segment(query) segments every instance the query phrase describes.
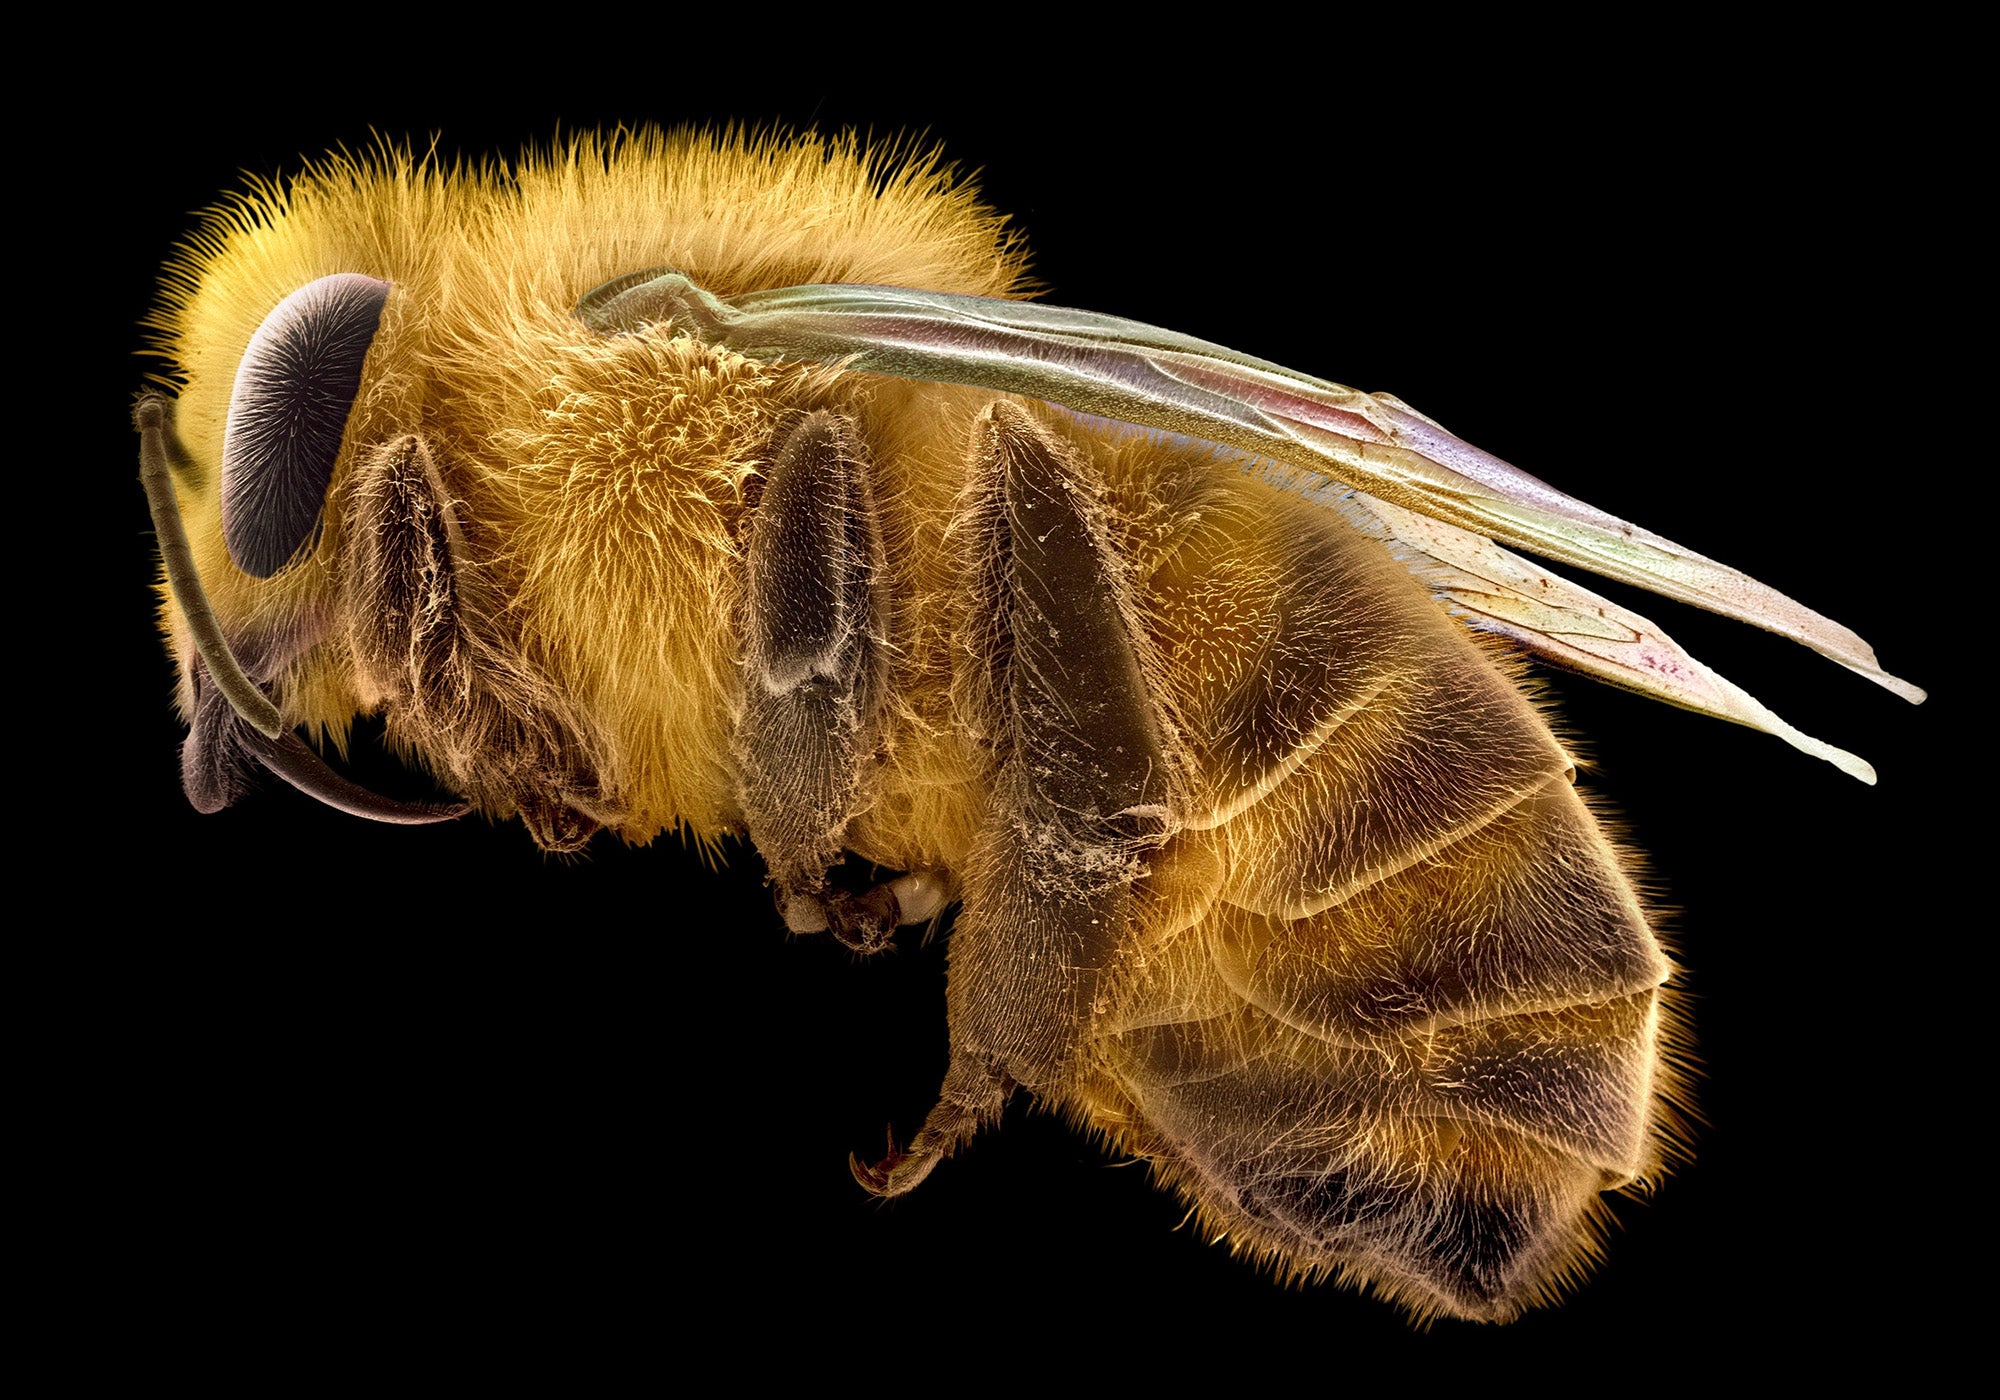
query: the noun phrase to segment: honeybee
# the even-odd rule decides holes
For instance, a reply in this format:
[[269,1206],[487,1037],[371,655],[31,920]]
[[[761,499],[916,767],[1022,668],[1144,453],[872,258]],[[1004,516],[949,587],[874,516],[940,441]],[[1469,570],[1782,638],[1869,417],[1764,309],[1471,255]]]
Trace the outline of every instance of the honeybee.
[[[623,815],[632,805],[629,787],[605,783],[603,773],[586,774],[586,768],[603,768],[590,762],[571,762],[579,754],[586,760],[619,740],[588,732],[590,725],[603,723],[591,714],[565,714],[573,692],[579,687],[568,679],[564,684],[548,684],[511,656],[481,656],[477,647],[497,636],[511,636],[510,612],[520,612],[517,584],[478,582],[478,588],[492,588],[492,596],[479,601],[471,615],[479,619],[451,633],[444,652],[425,652],[421,662],[402,679],[365,673],[384,670],[384,647],[369,652],[365,629],[377,620],[410,616],[410,594],[346,594],[344,584],[330,594],[328,578],[339,578],[343,568],[361,568],[341,563],[357,556],[345,552],[363,547],[370,520],[433,520],[428,537],[435,553],[425,556],[391,542],[377,546],[371,568],[376,585],[402,560],[428,558],[426,576],[436,576],[473,560],[495,560],[514,569],[512,557],[523,551],[520,545],[476,542],[481,514],[460,481],[465,462],[478,462],[484,452],[501,452],[496,444],[506,434],[523,429],[495,426],[498,418],[480,418],[480,433],[501,435],[472,449],[457,428],[380,432],[356,427],[351,417],[342,420],[335,437],[341,439],[340,453],[325,466],[329,473],[321,493],[324,509],[309,507],[276,533],[276,540],[261,540],[251,525],[249,543],[242,546],[248,571],[269,570],[267,585],[237,579],[228,572],[239,560],[227,564],[215,552],[228,546],[230,511],[213,491],[226,449],[218,442],[218,422],[229,415],[218,408],[216,386],[227,380],[233,393],[236,376],[225,374],[208,382],[208,437],[190,419],[199,393],[192,387],[176,407],[174,421],[193,468],[184,468],[184,476],[208,477],[211,491],[183,511],[194,520],[194,549],[208,550],[208,558],[196,562],[197,573],[217,597],[223,633],[236,651],[250,654],[246,663],[254,684],[274,684],[280,690],[285,705],[300,704],[307,722],[338,733],[357,709],[380,708],[387,716],[391,743],[405,746],[424,767],[449,771],[477,789],[483,805],[496,816],[518,812],[527,821],[546,848],[571,848],[587,835],[589,826],[604,826],[644,839],[653,831],[623,823],[638,820]],[[847,600],[853,611],[874,619],[859,630],[841,632],[842,646],[859,646],[873,658],[848,678],[859,695],[862,687],[856,675],[869,685],[879,697],[867,704],[913,706],[907,724],[928,718],[906,687],[898,690],[896,666],[908,663],[908,654],[916,649],[903,623],[902,630],[884,618],[895,615],[893,602],[859,602],[871,597],[876,581],[898,568],[898,544],[908,548],[911,536],[923,536],[905,521],[900,527],[867,524],[875,513],[890,509],[879,496],[922,492],[930,474],[906,482],[896,475],[898,468],[881,468],[887,451],[889,460],[898,460],[873,434],[903,434],[895,425],[899,418],[917,419],[929,431],[921,435],[924,448],[910,448],[910,452],[938,452],[937,442],[955,442],[956,460],[979,460],[975,444],[984,433],[989,446],[988,460],[1010,459],[1009,453],[1033,458],[1015,474],[1030,487],[1035,482],[1061,482],[1056,490],[1042,490],[1042,497],[1086,500],[1088,508],[1075,519],[1074,531],[1092,536],[1092,552],[1100,561],[1086,576],[1091,586],[980,608],[962,603],[954,616],[1001,616],[1021,609],[1044,615],[1065,598],[1111,598],[1117,602],[1107,616],[1119,625],[1131,650],[1130,675],[1158,676],[1160,686],[1172,688],[1176,674],[1164,618],[1171,610],[1147,589],[1158,585],[1162,561],[1139,558],[1136,540],[1144,540],[1150,529],[1171,543],[1177,532],[1200,530],[1202,518],[1249,509],[1229,502],[1174,497],[1174,481],[1195,480],[1188,490],[1201,490],[1218,464],[1231,467],[1221,479],[1240,483],[1233,466],[1207,447],[1163,444],[1015,403],[1003,390],[979,390],[973,394],[931,388],[920,390],[865,379],[866,394],[852,403],[842,389],[839,378],[824,368],[798,368],[796,360],[780,360],[780,374],[796,376],[798,400],[760,411],[760,442],[731,459],[728,468],[740,475],[740,520],[726,520],[726,530],[712,541],[734,564],[750,569],[760,538],[771,539],[754,524],[787,474],[779,468],[788,461],[794,475],[821,459],[866,467],[859,475],[850,473],[839,492],[851,492],[839,512],[848,523],[841,525],[851,575],[869,584]],[[1204,727],[1198,696],[1179,696],[1134,723],[1153,734],[1142,778],[1133,778],[1145,791],[1121,810],[1128,822],[1164,821],[1164,827],[1124,832],[1132,847],[1094,845],[1086,862],[1116,866],[1111,884],[1120,890],[1135,888],[1141,897],[1170,901],[1170,895],[1154,894],[1154,886],[1170,891],[1167,846],[1181,841],[1184,830],[1217,830],[1226,825],[1226,819],[1205,825],[1190,824],[1183,814],[1195,800],[1187,795],[1205,779],[1200,762],[1191,762],[1181,749],[1185,735]],[[533,733],[538,723],[559,736],[534,749],[532,760],[523,760],[529,769],[551,780],[530,790],[509,786],[480,768],[480,747],[469,754],[439,754],[457,720],[438,726],[438,731],[418,730],[409,706],[428,704],[443,709],[450,696],[423,696],[424,680],[448,670],[459,695],[478,684],[521,684],[537,704],[512,699],[514,711],[502,706],[502,714],[513,714],[499,724],[520,724],[523,732]],[[603,313],[634,288],[652,286],[654,277],[600,293],[592,303],[592,292],[621,270],[633,271],[687,261],[686,254],[642,256],[629,248],[610,248],[604,256],[628,254],[639,266],[623,268],[616,261],[591,272],[588,286],[566,286],[562,332],[578,334],[578,325],[592,331],[603,343],[579,339],[577,356],[584,365],[621,363],[620,356],[685,354],[669,332],[676,323],[673,315],[657,316],[651,305],[625,318]],[[1270,1252],[1281,1267],[1339,1271],[1353,1267],[1363,1279],[1418,1310],[1443,1310],[1472,1316],[1509,1316],[1523,1299],[1541,1295],[1544,1279],[1533,1281],[1519,1295],[1498,1290],[1495,1295],[1449,1294],[1400,1274],[1370,1274],[1368,1267],[1344,1259],[1290,1257],[1256,1219],[1227,1221],[1213,1201],[1204,1202],[1200,1185],[1181,1181],[1205,1208],[1204,1225],[1247,1243],[1250,1250]],[[825,850],[792,856],[792,868],[775,867],[785,914],[796,931],[805,932],[822,922],[858,946],[875,946],[883,936],[882,919],[869,923],[868,899],[875,890],[840,891],[815,885],[812,866]],[[975,561],[996,558],[1000,552],[981,543],[1003,527],[995,521],[1015,509],[1017,515],[1006,523],[1007,530],[1022,531],[1020,511],[1031,507],[1007,497],[1003,486],[968,480],[962,467],[956,478],[947,469],[935,475],[953,484],[946,504],[926,507],[941,523],[938,538],[950,542],[950,548],[964,548]],[[447,423],[458,410],[429,406],[425,382],[408,382],[395,368],[388,354],[377,354],[371,339],[361,362],[368,365],[364,373],[357,366],[353,405],[370,404],[370,412],[386,414],[386,421],[408,413],[403,422],[430,422],[432,414],[442,414]],[[956,786],[981,789],[994,780],[994,769],[979,764],[999,766],[1004,773],[1009,754],[1023,748],[1026,736],[1004,732],[1004,722],[995,721],[993,694],[1007,685],[993,682],[983,703],[979,698],[961,698],[955,685],[931,689],[930,705],[943,696],[952,702],[951,715],[985,716],[974,735],[980,741],[963,760],[971,775],[955,778]],[[756,736],[756,720],[750,720],[752,734],[741,732],[755,706],[729,696],[712,696],[717,701],[704,707],[711,733],[689,751],[708,754],[706,761],[682,758],[661,765],[667,773],[691,762],[750,768],[767,752]],[[853,842],[886,865],[910,869],[917,882],[909,886],[887,886],[897,900],[927,915],[945,897],[960,893],[966,876],[956,861],[930,857],[930,852],[886,849],[881,838]],[[208,722],[223,732],[198,741],[191,763],[197,791],[213,796],[234,796],[233,783],[241,769],[216,760],[216,746],[253,743],[228,716],[241,713],[208,707]],[[735,792],[736,782],[724,782],[705,827],[690,821],[699,837],[714,838],[738,822],[748,822],[753,834],[784,822],[784,810],[756,808],[756,793]],[[535,403],[534,414],[564,414],[581,403],[588,404],[588,394],[548,396],[546,381],[532,378],[546,370],[546,358],[524,356],[521,366],[498,366],[492,374],[522,378],[522,396]],[[235,364],[248,357],[235,343],[247,344],[267,324],[270,308],[262,308],[254,319],[239,315],[241,333],[195,338],[217,364]],[[196,664],[183,626],[173,626],[178,655],[184,667],[184,704],[199,722],[207,684],[203,664]],[[903,818],[926,840],[939,840],[941,850],[965,851],[979,843],[963,833],[949,840],[935,834],[971,818]],[[328,636],[313,636],[304,640],[306,652],[277,663],[270,656],[256,656],[258,646],[290,646],[285,626],[331,626]],[[1183,930],[1158,931],[1179,917],[1137,915],[1125,909],[1113,915],[1127,924],[1144,924],[1154,917],[1154,932],[1147,937],[1161,941],[1159,947],[1146,950],[1148,958],[1170,958],[1174,954],[1174,935]],[[1090,1116],[1090,1125],[1117,1134],[1134,1130],[1130,1122],[1120,1122],[1118,1112],[1130,1112],[1124,1105],[1089,1100],[1077,1111]],[[1297,498],[1265,488],[1251,498],[1262,508],[1294,512],[1286,520],[1298,520],[1298,531],[1314,535]],[[385,319],[399,313],[392,295],[344,284],[331,290],[368,301],[368,296],[377,296],[376,311]],[[1108,463],[1137,458],[1169,465],[1138,469],[1138,485],[1115,477]],[[842,823],[861,819],[868,806],[857,794],[836,794],[835,808],[842,808]],[[709,648],[732,661],[759,664],[755,642]],[[872,726],[881,720],[854,720],[854,733],[866,736],[867,743],[855,746],[860,759],[877,755],[861,752],[885,743]],[[696,278],[696,285],[732,304],[756,289],[752,284],[724,284],[719,291]],[[158,453],[170,468],[172,438],[167,437],[163,405],[141,411],[156,414]],[[359,442],[374,442],[380,448],[372,460],[373,475],[364,489],[358,475]],[[1127,1135],[1123,1145],[1149,1153],[1170,1168],[1172,1161],[1161,1145]],[[923,598],[946,598],[960,585],[972,589],[979,580],[952,580],[950,586],[932,584]],[[390,267],[390,276],[361,273],[396,288],[419,275]],[[251,641],[243,635],[246,615],[256,614],[270,636]],[[894,1184],[894,1171],[904,1168],[898,1161],[869,1177],[877,1188]],[[572,441],[577,434],[612,432],[618,423],[572,425]],[[762,669],[767,679],[783,670],[766,641]],[[1131,694],[1147,688],[1133,685],[1097,686],[1102,694]],[[418,306],[400,313],[430,326],[433,313]],[[1077,696],[1048,697],[1037,702],[1061,710]],[[835,667],[826,657],[839,648],[822,648],[826,655],[813,654],[809,666]],[[1054,1090],[1055,1080],[1025,1078],[1031,1090]],[[721,611],[731,616],[755,616],[741,601]],[[548,519],[577,522],[569,508],[548,511]],[[1366,522],[1378,544],[1387,544],[1380,531],[1380,516]],[[452,646],[471,651],[475,661],[450,660]],[[1281,578],[1304,578],[1311,570],[1288,565]],[[1449,1156],[1441,1139],[1417,1151]],[[443,327],[455,336],[464,336],[467,322],[453,322]],[[437,445],[438,438],[451,440],[456,452],[444,452],[444,465]],[[276,588],[276,594],[265,594],[277,602],[258,603],[258,588]],[[1212,611],[1184,608],[1182,616],[1212,618]],[[588,618],[569,631],[572,636],[588,636]],[[823,580],[798,585],[810,592],[812,586],[839,593]],[[677,307],[679,316],[699,314],[700,304]],[[900,411],[882,412],[881,399],[901,403]],[[677,797],[661,809],[680,817]],[[547,636],[548,644],[559,647],[562,629]],[[964,669],[954,651],[953,681]],[[1144,788],[1158,771],[1161,790]],[[931,560],[935,569],[950,561],[947,553]],[[1396,535],[1396,543],[1408,552],[1411,540]],[[798,842],[778,842],[780,850],[796,850]],[[851,697],[844,704],[854,704],[856,712],[869,708]],[[765,576],[784,576],[784,568],[767,569]],[[1090,618],[1082,618],[1071,627],[1090,627]],[[1092,1007],[1092,1014],[1120,1014],[1115,1005],[1108,1013]],[[938,1137],[955,1132],[950,1124],[938,1131]],[[874,677],[868,666],[882,666],[884,673]],[[300,282],[300,287],[316,286],[320,278]],[[1213,719],[1206,722],[1208,732],[1219,732]],[[376,502],[376,514],[370,516],[366,502]],[[555,334],[536,323],[536,334]],[[899,798],[905,805],[917,800],[907,794]],[[842,898],[844,894],[860,894],[862,901]],[[485,402],[478,394],[467,394],[472,402]],[[876,473],[886,470],[890,487]],[[894,754],[881,762],[894,767]],[[381,502],[405,502],[390,509]],[[389,363],[376,366],[369,355]],[[746,370],[748,374],[766,374],[768,370]],[[932,728],[952,728],[932,720]],[[748,355],[754,364],[771,363]],[[577,598],[588,609],[590,597]],[[209,521],[204,524],[201,513],[208,510]],[[1567,1248],[1578,1248],[1575,1235]],[[737,726],[733,735],[724,720]],[[1096,618],[1096,624],[1106,625],[1106,617]],[[1552,1262],[1550,1269],[1560,1272],[1560,1264]],[[581,305],[585,316],[573,316]],[[490,256],[482,256],[480,263],[492,262]],[[237,750],[227,750],[231,763]],[[1066,810],[1075,804],[1055,803]],[[822,680],[838,680],[838,676],[822,676]],[[199,783],[208,780],[210,788],[200,788]],[[1005,404],[995,413],[991,404]],[[984,579],[986,586],[1004,586]],[[520,450],[520,441],[507,450]],[[884,590],[889,599],[897,590]],[[704,605],[711,597],[700,593]],[[210,745],[204,758],[203,742]],[[551,705],[555,714],[543,714]],[[899,744],[911,744],[903,735]],[[542,623],[529,631],[540,632]],[[876,544],[874,536],[882,536],[882,542]],[[748,647],[748,656],[737,655]],[[420,408],[408,408],[408,404],[420,404]],[[476,594],[476,588],[468,588],[468,594]]]

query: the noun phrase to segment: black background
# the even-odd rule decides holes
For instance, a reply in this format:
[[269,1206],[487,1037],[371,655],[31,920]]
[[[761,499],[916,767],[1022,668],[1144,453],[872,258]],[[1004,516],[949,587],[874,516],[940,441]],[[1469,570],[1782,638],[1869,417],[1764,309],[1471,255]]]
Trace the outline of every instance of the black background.
[[[672,1367],[749,1326],[742,1375],[803,1361],[870,1385],[921,1381],[931,1340],[954,1366],[1086,1337],[1105,1368],[1202,1355],[1343,1366],[1470,1356],[1515,1365],[1654,1357],[1669,1336],[1687,1366],[1723,1340],[1834,1359],[1893,1341],[1914,1262],[1950,1212],[1929,1166],[1955,1128],[1917,1105],[1910,1086],[1947,1073],[1932,1027],[1970,969],[1946,897],[1967,878],[1937,801],[1959,778],[1967,683],[1948,668],[1941,511],[1920,493],[1940,414],[1924,324],[1954,285],[1956,196],[1916,172],[1945,117],[1921,99],[1888,116],[1859,97],[1871,55],[1800,67],[1782,45],[1667,44],[1638,67],[1622,47],[1586,64],[1470,62],[1446,76],[1417,62],[1429,34],[1359,40],[1278,81],[1192,41],[1173,63],[1145,68],[1073,36],[924,60],[931,77],[843,50],[807,71],[681,36],[644,83],[549,61],[529,37],[505,56],[370,54],[365,73],[290,57],[251,91],[207,70],[204,50],[164,43],[110,81],[124,139],[85,179],[57,152],[58,222],[104,240],[90,276],[53,278],[80,337],[67,445],[92,508],[65,613],[86,637],[99,771],[87,779],[95,873],[59,879],[69,971],[49,991],[72,1076],[53,1158],[80,1184],[76,1287],[120,1316],[157,1319],[145,1344],[206,1365],[255,1335],[308,1367],[409,1341],[437,1363],[555,1343]],[[1065,1126],[1024,1107],[906,1200],[878,1206],[849,1181],[844,1157],[918,1125],[944,1068],[943,941],[859,962],[822,940],[787,940],[743,848],[716,874],[669,838],[640,851],[601,840],[578,862],[545,860],[519,827],[375,828],[277,787],[223,815],[199,818],[180,798],[170,670],[151,628],[153,555],[125,411],[143,370],[136,328],[159,264],[216,194],[372,132],[441,136],[446,152],[509,153],[562,127],[738,119],[932,134],[1028,232],[1050,300],[1136,317],[1405,400],[1555,485],[1760,577],[1857,630],[1936,699],[1916,710],[1790,643],[1606,585],[1801,726],[1870,757],[1883,779],[1871,790],[1769,738],[1565,677],[1552,684],[1595,766],[1585,780],[1630,820],[1687,973],[1705,1066],[1697,1158],[1648,1203],[1622,1203],[1607,1265],[1569,1303],[1501,1330],[1446,1323],[1419,1335],[1383,1304],[1327,1288],[1282,1289],[1178,1225],[1182,1209]]]

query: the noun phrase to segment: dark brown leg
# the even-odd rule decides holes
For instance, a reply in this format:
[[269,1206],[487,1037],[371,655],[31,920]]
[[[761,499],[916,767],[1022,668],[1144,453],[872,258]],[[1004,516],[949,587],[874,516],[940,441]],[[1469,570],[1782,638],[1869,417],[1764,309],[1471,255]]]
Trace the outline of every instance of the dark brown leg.
[[856,897],[828,889],[825,872],[839,859],[845,827],[861,803],[886,660],[878,582],[882,569],[882,547],[858,432],[850,419],[818,411],[793,428],[779,448],[755,516],[748,554],[744,626],[747,653],[746,700],[735,741],[744,810],[752,839],[767,862],[787,924],[797,933],[829,928],[847,945],[870,953],[885,945],[899,920],[894,897],[885,889]]
[[1053,1088],[1089,1029],[1104,979],[1131,938],[1133,883],[1178,824],[1180,801],[1171,756],[1148,684],[1121,564],[1084,463],[1023,410],[1002,401],[991,408],[975,439],[979,482],[964,603],[963,674],[954,692],[964,724],[994,741],[998,770],[986,828],[966,870],[964,907],[952,937],[948,994],[952,1059],[940,1100],[909,1149],[855,1175],[869,1189],[888,1195],[905,1191],[999,1111],[1011,1087]]

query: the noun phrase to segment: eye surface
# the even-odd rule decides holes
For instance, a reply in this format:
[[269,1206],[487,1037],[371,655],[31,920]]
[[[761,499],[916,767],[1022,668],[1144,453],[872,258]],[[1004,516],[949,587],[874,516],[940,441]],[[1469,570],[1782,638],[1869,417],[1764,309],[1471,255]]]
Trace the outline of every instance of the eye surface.
[[251,575],[267,579],[284,568],[315,535],[346,423],[358,394],[364,360],[378,327],[390,284],[360,274],[335,274],[312,281],[287,297],[267,315],[252,338],[239,364],[228,412],[222,457],[222,517],[224,540],[233,563]]

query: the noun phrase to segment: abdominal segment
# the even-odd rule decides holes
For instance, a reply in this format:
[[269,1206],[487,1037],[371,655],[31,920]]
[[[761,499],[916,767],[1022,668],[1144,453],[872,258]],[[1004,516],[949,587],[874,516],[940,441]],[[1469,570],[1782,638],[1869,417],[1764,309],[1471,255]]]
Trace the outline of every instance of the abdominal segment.
[[1093,1069],[1073,1089],[1085,1111],[1193,1203],[1210,1232],[1294,1275],[1332,1275],[1369,1286],[1417,1312],[1501,1321],[1559,1293],[1594,1255],[1599,1195],[1656,1169],[1662,1148],[1661,988],[1671,973],[1614,850],[1571,784],[1572,761],[1501,665],[1431,601],[1399,565],[1337,518],[1224,474],[1210,475],[1186,504],[1195,521],[1149,569],[1144,603],[1195,794],[1186,826],[1157,858],[1139,900],[1152,916],[1093,1035]]

